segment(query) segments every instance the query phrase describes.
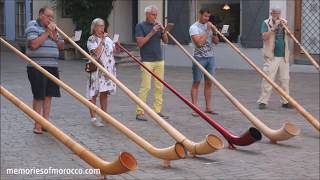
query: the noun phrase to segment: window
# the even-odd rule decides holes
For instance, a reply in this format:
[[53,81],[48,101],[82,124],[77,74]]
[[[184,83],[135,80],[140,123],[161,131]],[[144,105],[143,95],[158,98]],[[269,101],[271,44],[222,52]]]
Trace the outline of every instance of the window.
[[24,1],[17,1],[15,7],[15,11],[16,15],[15,16],[15,34],[17,39],[22,38],[24,37],[25,21],[25,6]]
[[5,30],[4,15],[4,4],[3,0],[0,0],[0,36],[4,36],[5,34]]
[[71,18],[71,15],[69,11],[70,11],[66,4],[66,0],[62,0],[61,2],[62,10],[62,16],[61,14],[62,18]]
[[[238,43],[240,32],[240,1],[229,1],[229,3],[226,2],[228,1],[218,1],[206,3],[205,1],[200,3],[198,7],[201,7],[197,10],[199,11],[200,9],[205,7],[210,9],[211,13],[210,21],[220,30],[222,29],[223,25],[229,25],[228,33],[224,35],[232,42]],[[231,8],[227,10],[222,9],[226,5],[227,5]],[[219,38],[221,39],[219,40],[223,42],[223,38]]]

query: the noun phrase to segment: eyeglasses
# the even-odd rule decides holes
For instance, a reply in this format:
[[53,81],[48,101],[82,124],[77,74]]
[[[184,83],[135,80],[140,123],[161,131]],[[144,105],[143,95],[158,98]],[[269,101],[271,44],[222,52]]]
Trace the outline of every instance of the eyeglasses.
[[48,19],[53,20],[54,18],[52,15],[42,14],[48,18]]

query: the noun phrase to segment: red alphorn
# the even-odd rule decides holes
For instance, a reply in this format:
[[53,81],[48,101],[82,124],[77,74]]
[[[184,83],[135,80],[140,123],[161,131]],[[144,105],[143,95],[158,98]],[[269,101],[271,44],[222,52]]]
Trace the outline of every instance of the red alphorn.
[[137,58],[133,55],[125,48],[118,42],[116,44],[119,48],[125,52],[136,62],[146,70],[155,78],[165,86],[172,92],[177,96],[186,104],[192,109],[196,112],[206,121],[219,132],[223,135],[226,140],[228,141],[230,150],[231,149],[235,149],[234,145],[243,146],[249,145],[257,141],[261,140],[262,136],[260,132],[255,128],[250,126],[249,130],[239,137],[233,134],[227,130],[222,126],[215,121],[205,113],[188,100],[183,96],[176,90],[166,82],[158,77]]

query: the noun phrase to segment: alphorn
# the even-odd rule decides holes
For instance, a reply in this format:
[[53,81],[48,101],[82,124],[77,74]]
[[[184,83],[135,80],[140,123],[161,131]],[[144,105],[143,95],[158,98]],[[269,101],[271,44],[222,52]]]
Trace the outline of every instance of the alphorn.
[[173,93],[192,109],[196,112],[206,121],[224,136],[227,141],[228,141],[230,150],[231,149],[235,149],[234,145],[243,146],[249,145],[257,141],[261,140],[262,137],[260,132],[256,129],[252,127],[240,137],[234,135],[218,123],[215,121],[201,110],[188,100],[175,89],[165,81],[160,78],[156,75],[147,67],[139,60],[134,56],[125,48],[118,42],[116,45],[130,56],[132,59],[146,70],[155,78],[165,86]]
[[320,70],[319,65],[315,60],[301,44],[295,37],[291,31],[289,29],[285,23],[281,21],[281,23],[284,28],[288,33],[293,40],[294,40],[296,44],[298,44],[301,49],[305,54],[306,56],[309,60],[315,67],[319,72]]
[[296,127],[293,123],[289,122],[286,122],[280,129],[276,130],[271,129],[267,126],[253,114],[246,108],[233,96],[231,94],[229,91],[205,69],[203,67],[178,41],[168,32],[169,37],[176,43],[189,58],[193,63],[197,65],[200,69],[218,88],[243,115],[259,130],[267,137],[269,138],[272,143],[276,143],[278,141],[286,140],[290,138],[299,134],[300,133],[300,129]]
[[205,139],[198,143],[193,142],[185,137],[185,136],[173,127],[166,121],[163,119],[156,113],[144,102],[139,98],[121,82],[115,77],[110,73],[92,57],[78,45],[67,35],[63,31],[56,27],[57,31],[64,37],[74,46],[87,58],[92,62],[110,79],[125,93],[136,103],[146,111],[167,133],[179,143],[183,144],[184,147],[190,152],[195,155],[198,154],[198,155],[207,154],[211,153],[219,149],[223,148],[223,143],[220,138],[216,136],[211,134],[207,135]]
[[111,162],[107,162],[100,158],[67,135],[32,109],[11,93],[1,85],[0,90],[1,95],[3,96],[12,103],[19,109],[42,126],[51,134],[62,143],[65,145],[78,156],[94,168],[99,169],[102,176],[111,175],[115,175],[128,172],[136,169],[137,165],[136,159],[130,153],[126,152],[121,152],[118,158]]
[[253,67],[255,71],[267,81],[274,89],[292,105],[305,119],[319,131],[320,131],[320,124],[318,120],[301,106],[298,102],[289,95],[272,80],[258,67],[254,64],[252,60],[243,53],[234,45],[214,26],[213,25],[214,30],[234,49],[249,65]]
[[[24,54],[19,51],[0,37],[0,41],[6,46],[12,50],[18,55],[42,73],[52,81],[61,87],[78,100],[90,109],[94,111],[107,122],[124,134],[130,139],[145,150],[151,155],[160,159],[164,160],[164,165],[168,166],[171,164],[168,164],[170,160],[177,160],[185,157],[186,153],[182,144],[178,143],[170,147],[160,149],[155,147],[122,124],[114,118],[105,112],[74,90],[69,86],[51,74]],[[218,139],[215,135],[211,135],[207,137],[209,143],[215,145]],[[206,147],[203,142],[203,146],[201,150],[206,152]]]

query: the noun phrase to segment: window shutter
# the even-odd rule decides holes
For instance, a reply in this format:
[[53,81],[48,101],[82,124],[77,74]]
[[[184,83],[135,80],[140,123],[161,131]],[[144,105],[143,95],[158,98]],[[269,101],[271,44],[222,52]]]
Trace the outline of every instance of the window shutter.
[[269,4],[270,4],[269,0],[263,0],[265,1],[257,0],[243,0],[242,3],[242,28],[241,30],[242,34],[240,39],[241,41],[241,45],[246,48],[262,48],[262,39],[260,31],[262,22],[269,17]]

